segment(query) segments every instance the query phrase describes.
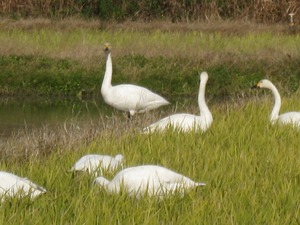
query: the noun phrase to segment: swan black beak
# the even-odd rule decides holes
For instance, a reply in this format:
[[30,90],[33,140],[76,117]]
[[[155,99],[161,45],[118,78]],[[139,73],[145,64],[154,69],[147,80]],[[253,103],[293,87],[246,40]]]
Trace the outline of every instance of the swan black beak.
[[255,85],[250,88],[253,89],[259,88],[259,86]]

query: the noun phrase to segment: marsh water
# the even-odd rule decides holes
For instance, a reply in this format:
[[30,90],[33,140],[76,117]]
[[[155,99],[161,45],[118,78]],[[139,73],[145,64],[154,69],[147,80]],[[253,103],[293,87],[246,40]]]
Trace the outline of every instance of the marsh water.
[[55,125],[59,123],[63,123],[66,121],[74,120],[78,121],[97,120],[101,114],[111,114],[112,110],[109,106],[107,106],[100,100],[86,100],[84,101],[77,98],[30,98],[20,98],[10,97],[8,98],[0,98],[0,140],[8,137],[22,129],[25,129],[29,127],[39,127],[47,125]]
[[[19,131],[31,128],[38,128],[44,126],[54,126],[66,122],[87,123],[85,122],[98,121],[101,117],[103,118],[113,116],[127,116],[105,104],[99,95],[99,98],[93,99],[83,100],[76,97],[68,98],[49,97],[27,98],[16,97],[0,98],[0,141],[4,140],[15,134]],[[160,109],[167,113],[169,111],[180,110],[188,107],[192,105],[197,109],[197,100],[189,97],[185,98],[180,97],[173,99],[172,104]],[[180,101],[180,107],[176,102]]]

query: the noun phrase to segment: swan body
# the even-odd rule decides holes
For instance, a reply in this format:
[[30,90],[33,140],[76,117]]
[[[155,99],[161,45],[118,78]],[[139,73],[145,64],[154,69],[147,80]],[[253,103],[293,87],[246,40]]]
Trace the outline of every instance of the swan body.
[[205,89],[208,78],[208,74],[205,72],[200,73],[200,84],[198,98],[198,103],[200,110],[200,115],[184,114],[186,113],[179,114],[175,114],[164,118],[158,121],[143,129],[143,133],[149,133],[157,131],[162,131],[170,127],[177,129],[183,132],[187,132],[194,129],[196,130],[200,129],[204,132],[210,127],[213,121],[212,115],[205,101]]
[[0,196],[2,200],[3,201],[5,197],[24,197],[29,196],[30,198],[34,198],[46,192],[44,188],[39,186],[26,178],[24,178],[20,177],[8,172],[0,171]]
[[275,122],[279,122],[281,124],[291,124],[297,127],[300,127],[300,112],[289,112],[279,115],[281,104],[281,98],[279,93],[277,89],[274,84],[270,81],[266,79],[264,79],[257,83],[258,84],[253,87],[260,88],[265,88],[271,90],[274,96],[274,100],[275,98],[273,109],[270,116],[270,120],[273,125]]
[[80,158],[74,165],[71,169],[71,171],[85,171],[91,174],[93,174],[97,175],[98,171],[100,170],[102,175],[102,170],[110,171],[111,172],[115,170],[120,166],[122,166],[122,162],[124,158],[123,155],[119,154],[114,157],[107,155],[92,154],[88,154]]
[[103,177],[97,177],[94,182],[96,184],[101,186],[109,192],[117,194],[123,189],[131,195],[138,197],[144,194],[151,196],[161,196],[171,194],[179,191],[179,192],[183,194],[185,190],[199,186],[203,186],[207,184],[203,183],[195,182],[189,178],[163,167],[154,165],[142,165],[144,166],[139,166],[127,168],[121,171],[110,181]]
[[167,100],[155,93],[143,87],[135,85],[128,84],[124,84],[113,86],[111,85],[112,75],[112,67],[111,52],[111,48],[109,43],[105,43],[104,47],[104,51],[106,56],[106,68],[104,78],[102,84],[101,93],[105,102],[109,105],[119,110],[127,112],[129,117],[133,116],[136,113],[142,113],[159,107],[164,105],[171,104]]

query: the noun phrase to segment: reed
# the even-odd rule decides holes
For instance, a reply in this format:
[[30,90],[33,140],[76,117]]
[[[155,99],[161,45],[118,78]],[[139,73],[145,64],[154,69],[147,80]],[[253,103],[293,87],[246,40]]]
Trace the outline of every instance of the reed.
[[[289,13],[297,13],[299,9],[299,2],[294,0],[261,1],[239,0],[241,1],[231,0],[224,1],[216,0],[188,1],[188,0],[181,1],[177,0],[157,1],[147,1],[145,0],[137,2],[132,0],[119,1],[113,0],[114,1],[95,0],[86,2],[71,0],[66,1],[62,0],[37,1],[33,0],[27,0],[23,1],[15,0],[4,0],[0,6],[0,13],[6,15],[13,17],[54,17],[63,18],[71,16],[80,16],[89,18],[94,17],[100,18],[103,20],[114,20],[119,21],[128,20],[136,20],[149,21],[157,19],[169,20],[173,22],[192,21],[215,20],[230,19],[252,21],[266,23],[274,23],[287,21]],[[297,19],[300,16],[296,15]]]

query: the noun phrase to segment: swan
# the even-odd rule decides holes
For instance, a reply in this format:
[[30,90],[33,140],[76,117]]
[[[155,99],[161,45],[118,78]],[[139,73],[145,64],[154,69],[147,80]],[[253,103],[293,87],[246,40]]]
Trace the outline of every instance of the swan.
[[34,198],[44,193],[46,193],[46,190],[42,187],[39,186],[26,178],[23,178],[8,172],[0,171],[0,193],[1,201],[4,201],[5,196],[6,197],[20,197],[18,198],[29,196],[30,198]]
[[200,116],[189,114],[182,113],[180,114],[175,114],[164,118],[158,121],[143,129],[143,133],[151,133],[157,131],[162,131],[170,127],[175,128],[183,132],[187,132],[193,129],[200,129],[204,132],[210,127],[213,121],[212,115],[205,101],[205,89],[208,78],[207,72],[202,72],[200,75],[200,84],[198,98],[198,103],[200,110]]
[[281,124],[291,124],[297,127],[300,127],[300,112],[289,112],[279,115],[279,113],[281,105],[281,98],[279,93],[277,89],[274,84],[270,81],[266,79],[264,79],[260,81],[254,86],[251,88],[263,88],[270,89],[272,92],[274,96],[275,100],[272,112],[271,111],[270,120],[272,124],[273,124],[278,121]]
[[101,93],[105,102],[109,105],[119,110],[124,111],[128,113],[128,117],[130,118],[136,113],[142,113],[159,107],[164,105],[171,104],[167,100],[160,96],[143,87],[138,86],[129,84],[124,84],[112,86],[111,82],[112,78],[112,66],[111,51],[111,47],[109,43],[104,43],[104,50],[106,57],[106,68],[102,85],[101,89]]
[[157,196],[161,197],[164,195],[173,194],[179,191],[183,195],[184,191],[188,189],[206,185],[205,183],[195,182],[189,178],[184,176],[164,167],[159,166],[155,165],[143,165],[139,166],[127,168],[121,171],[110,181],[103,177],[102,176],[98,177],[94,180],[94,184],[99,185],[110,193],[118,194],[122,190],[127,191],[129,195],[139,197],[144,194],[148,194],[150,196]]
[[114,157],[107,155],[92,154],[88,154],[80,158],[74,165],[71,169],[71,171],[86,171],[91,174],[95,174],[97,176],[99,169],[102,175],[103,170],[109,171],[111,172],[115,170],[120,166],[122,166],[122,164],[124,157],[123,155],[119,154]]

